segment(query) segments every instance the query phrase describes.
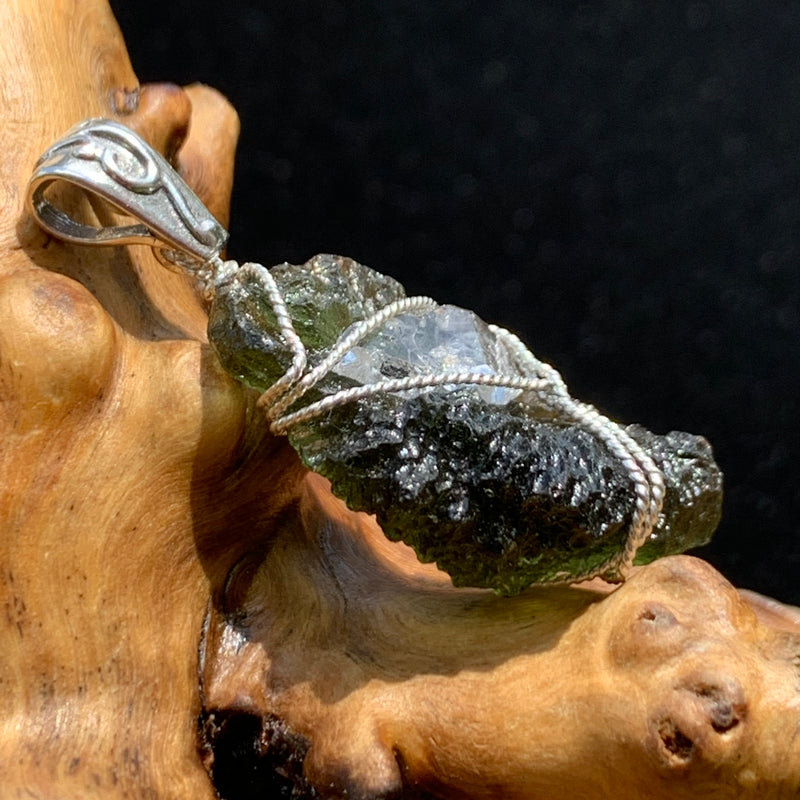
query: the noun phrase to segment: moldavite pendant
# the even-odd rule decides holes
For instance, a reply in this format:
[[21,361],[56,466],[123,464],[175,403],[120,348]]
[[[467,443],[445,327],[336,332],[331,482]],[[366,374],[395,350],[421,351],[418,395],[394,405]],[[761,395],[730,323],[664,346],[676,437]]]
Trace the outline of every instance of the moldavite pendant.
[[[353,509],[374,513],[389,537],[412,545],[423,561],[435,561],[457,584],[487,587],[511,595],[534,583],[569,582],[596,576],[619,581],[635,559],[641,563],[707,542],[720,519],[722,479],[706,440],[682,432],[659,437],[638,426],[622,427],[570,396],[557,370],[537,360],[516,337],[464,310],[422,298],[407,298],[401,284],[351,260],[322,254],[302,266],[281,265],[269,270],[260,265],[223,262],[219,256],[228,235],[165,160],[133,132],[113,121],[91,120],[76,127],[42,157],[29,184],[29,207],[40,224],[56,236],[84,244],[149,243],[164,263],[193,272],[211,298],[209,338],[228,372],[263,394],[259,400],[275,433],[285,434],[307,467],[329,478],[334,492]],[[113,203],[143,224],[97,229],[75,221],[52,203],[45,190],[56,181],[68,181]]]
[[[599,574],[616,578],[634,521],[638,497],[627,458],[649,459],[662,476],[665,489],[664,503],[645,536],[636,561],[643,562],[707,542],[721,517],[721,476],[705,439],[680,432],[659,437],[636,425],[618,432],[639,446],[621,457],[615,437],[602,435],[612,423],[566,395],[557,372],[530,357],[528,366],[515,338],[511,348],[504,344],[505,331],[487,325],[470,311],[427,301],[401,310],[375,326],[363,325],[383,310],[405,303],[399,283],[347,258],[319,255],[303,266],[281,265],[269,271],[308,358],[304,372],[320,375],[304,394],[289,394],[288,400],[271,400],[276,427],[285,433],[307,467],[329,478],[334,492],[352,508],[375,514],[388,537],[412,545],[422,560],[436,562],[458,585],[486,586],[511,595],[534,583],[569,581]],[[226,369],[257,390],[267,392],[291,370],[295,352],[285,339],[261,267],[246,265],[217,282],[209,320],[209,337]],[[526,377],[529,385],[515,388],[512,381],[447,383],[447,375]],[[402,386],[427,380],[429,384],[416,389]]]

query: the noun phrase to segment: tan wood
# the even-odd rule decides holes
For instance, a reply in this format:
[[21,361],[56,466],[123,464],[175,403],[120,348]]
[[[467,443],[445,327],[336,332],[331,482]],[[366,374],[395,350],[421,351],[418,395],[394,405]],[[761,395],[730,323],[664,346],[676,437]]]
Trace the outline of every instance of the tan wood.
[[[240,715],[264,721],[254,746],[270,764],[281,730],[295,757],[286,779],[325,796],[373,798],[398,795],[491,798],[760,798],[796,796],[800,782],[798,667],[800,624],[797,611],[734,589],[705,562],[671,557],[643,569],[612,594],[605,585],[530,590],[514,600],[454,587],[433,566],[420,564],[406,547],[388,542],[371,519],[348,511],[318,477],[305,474],[287,443],[270,437],[254,408],[254,397],[222,372],[205,339],[204,306],[185,277],[163,269],[145,248],[88,249],[63,245],[45,236],[23,212],[24,187],[37,156],[74,123],[91,116],[116,116],[168,154],[220,220],[227,217],[238,122],[228,103],[208,87],[139,86],[105,0],[5,0],[0,9],[0,116],[4,146],[0,156],[0,712],[0,797],[83,798],[213,798],[230,743],[219,735],[225,720]],[[111,212],[64,194],[75,212],[109,221]]]

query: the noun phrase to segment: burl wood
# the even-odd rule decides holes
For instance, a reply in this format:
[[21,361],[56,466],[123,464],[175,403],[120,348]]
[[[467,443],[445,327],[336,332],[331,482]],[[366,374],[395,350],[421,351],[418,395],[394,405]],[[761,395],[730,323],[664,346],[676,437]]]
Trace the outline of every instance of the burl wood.
[[[227,103],[208,87],[138,86],[115,23],[103,0],[5,0],[0,6],[0,112],[2,120],[0,245],[0,798],[215,798],[214,781],[225,798],[296,796],[495,798],[759,798],[796,796],[800,782],[799,623],[796,611],[736,591],[713,568],[693,558],[669,558],[643,569],[614,593],[597,586],[533,590],[509,601],[478,590],[455,590],[436,568],[419,564],[407,548],[387,542],[373,521],[346,509],[317,477],[306,475],[285,443],[267,434],[250,394],[223,373],[205,341],[205,310],[187,279],[163,269],[144,248],[93,250],[62,245],[40,232],[23,210],[24,187],[37,156],[76,121],[98,115],[120,118],[171,158],[218,218],[226,220],[238,119]],[[62,199],[75,214],[110,222],[109,211],[66,192]]]

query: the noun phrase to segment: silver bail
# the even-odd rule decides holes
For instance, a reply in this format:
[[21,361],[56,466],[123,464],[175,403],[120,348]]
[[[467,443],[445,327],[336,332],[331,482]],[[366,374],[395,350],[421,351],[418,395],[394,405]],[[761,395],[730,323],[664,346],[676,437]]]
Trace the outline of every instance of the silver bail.
[[[41,226],[56,237],[69,242],[88,245],[145,244],[152,246],[163,264],[194,270],[218,258],[228,239],[228,233],[167,161],[132,130],[117,122],[105,119],[90,119],[76,126],[41,156],[29,182],[27,201],[29,209]],[[137,220],[137,224],[120,226],[98,227],[79,222],[55,205],[47,196],[47,187],[59,181],[75,184],[88,193],[97,195]]]

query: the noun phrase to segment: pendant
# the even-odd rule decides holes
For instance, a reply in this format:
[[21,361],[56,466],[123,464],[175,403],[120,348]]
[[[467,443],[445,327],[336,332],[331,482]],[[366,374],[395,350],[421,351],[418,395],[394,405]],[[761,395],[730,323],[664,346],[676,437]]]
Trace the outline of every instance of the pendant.
[[[220,260],[228,234],[166,161],[128,128],[109,120],[90,120],[76,127],[42,156],[29,185],[29,207],[40,224],[58,238],[84,244],[147,244],[155,248],[162,264],[191,273],[211,301],[207,334],[226,371],[261,394],[258,402],[276,435],[285,435],[307,467],[329,479],[333,490],[351,509],[375,514],[388,538],[412,545],[422,561],[433,561],[459,585],[486,587],[510,596],[533,584],[576,582],[596,576],[621,581],[631,566],[708,542],[721,516],[722,477],[704,438],[676,431],[660,437],[639,426],[621,426],[571,396],[557,370],[536,358],[513,333],[482,321],[473,312],[420,297],[407,297],[400,283],[348,258],[322,254],[299,266],[284,264],[271,268]],[[135,225],[97,229],[71,219],[48,199],[47,186],[58,180],[71,182],[115,205],[138,221]]]

